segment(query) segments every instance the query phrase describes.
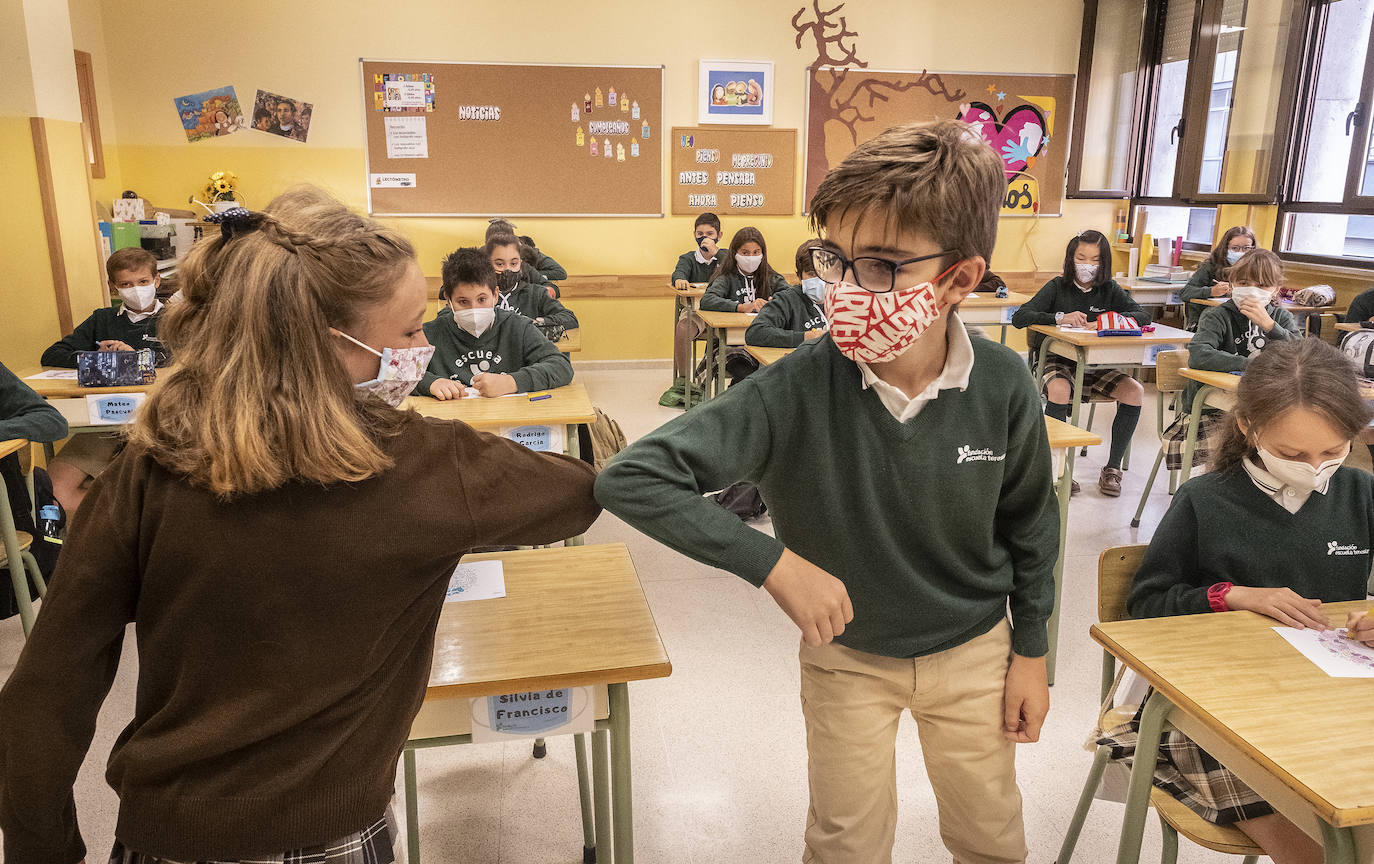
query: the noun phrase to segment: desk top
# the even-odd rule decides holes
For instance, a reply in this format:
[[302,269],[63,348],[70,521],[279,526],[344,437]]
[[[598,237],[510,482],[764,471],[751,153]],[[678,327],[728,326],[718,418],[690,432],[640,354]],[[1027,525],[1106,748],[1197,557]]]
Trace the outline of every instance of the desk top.
[[1335,325],[1337,330],[1348,332],[1356,332],[1367,328],[1362,328],[1359,322],[1339,322]]
[[666,677],[673,671],[625,544],[609,544],[528,550],[467,556],[468,561],[498,559],[503,562],[506,598],[446,603],[439,620],[427,695],[431,697],[470,697]]
[[571,353],[579,353],[582,349],[582,342],[579,328],[567,330],[555,345],[561,351]]
[[1203,370],[1185,367],[1178,370],[1179,374],[1186,378],[1224,391],[1233,393],[1237,391],[1241,376],[1229,373]]
[[55,367],[34,367],[26,369],[19,373],[19,378],[24,379],[24,383],[45,399],[82,397],[88,395],[131,393],[146,393],[156,385],[131,385],[115,387],[81,387],[75,379],[51,379],[29,380],[29,376],[48,371]]
[[688,289],[681,289],[673,288],[674,292],[679,296],[684,297],[694,298],[703,296],[706,290],[707,283],[689,283]]
[[1078,428],[1066,422],[1045,416],[1044,419],[1050,448],[1056,450],[1098,445],[1102,443],[1102,437],[1090,431]]
[[960,308],[992,308],[1018,306],[1029,301],[1032,296],[1009,290],[1007,298],[997,298],[993,293],[978,293],[972,294],[959,303]]
[[1193,333],[1164,325],[1156,324],[1154,332],[1135,336],[1121,336],[1099,337],[1095,330],[1069,331],[1054,325],[1032,325],[1031,330],[1069,344],[1080,346],[1100,346],[1118,348],[1136,345],[1169,344],[1185,344],[1191,340]]
[[[1317,314],[1334,311],[1339,308],[1335,305],[1311,306],[1299,305],[1287,300],[1280,300],[1278,306],[1294,313],[1307,314]],[[1218,298],[1214,297],[1206,298],[1192,298],[1189,302],[1198,305],[1212,307],[1220,306],[1227,301],[1229,297]]]
[[706,310],[698,310],[696,314],[710,327],[719,329],[738,328],[744,328],[750,326],[757,315],[749,313],[741,313],[721,312]]
[[2,458],[22,450],[31,443],[25,439],[9,439],[0,441],[0,458]]
[[788,348],[765,347],[755,346],[745,346],[746,351],[757,360],[761,366],[766,366],[776,362],[794,351],[796,349]]
[[[1328,677],[1271,629],[1277,622],[1254,613],[1238,611],[1095,624],[1091,629],[1093,639],[1145,678],[1179,709],[1249,757],[1304,799],[1322,819],[1337,827],[1374,823],[1374,737],[1369,736],[1369,723],[1374,714],[1374,680]],[[1347,611],[1368,608],[1367,600],[1323,605],[1322,610],[1333,625],[1343,626]]]
[[[569,385],[551,390],[499,398],[471,397],[442,401],[422,396],[410,396],[403,407],[414,409],[423,416],[462,421],[476,428],[530,425],[577,424],[595,422],[595,413],[586,389],[581,383],[575,381]],[[551,398],[530,402],[529,395],[551,394]]]

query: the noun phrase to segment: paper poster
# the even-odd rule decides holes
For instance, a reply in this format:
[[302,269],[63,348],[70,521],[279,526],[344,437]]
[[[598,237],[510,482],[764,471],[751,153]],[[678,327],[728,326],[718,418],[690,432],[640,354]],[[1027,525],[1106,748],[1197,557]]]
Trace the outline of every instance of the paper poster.
[[414,188],[416,184],[416,173],[372,173],[370,177],[370,187],[375,188]]
[[375,111],[408,113],[433,112],[435,105],[435,83],[432,73],[409,73],[405,74],[377,73],[373,76],[373,106]]
[[503,563],[498,560],[459,563],[451,576],[445,598],[445,602],[461,602],[477,600],[502,598],[506,596]]
[[428,149],[426,119],[422,114],[417,116],[388,116],[384,118],[384,125],[388,159],[428,158]]
[[293,99],[266,91],[257,90],[252,119],[252,125],[255,130],[302,142],[307,140],[313,113],[313,104]]
[[1321,632],[1284,627],[1273,627],[1275,631],[1321,670],[1331,677],[1346,678],[1374,678],[1374,649],[1348,638],[1346,628],[1337,628]]
[[233,86],[226,86],[199,93],[175,98],[174,103],[188,140],[192,142],[231,134],[246,125]]
[[479,743],[534,737],[592,732],[595,724],[595,695],[593,686],[552,689],[470,699],[472,742]]
[[424,109],[426,102],[425,82],[405,80],[387,82],[384,87],[384,108],[389,110],[402,109]]
[[37,374],[26,377],[26,380],[77,380],[78,376],[78,371],[74,369],[49,369]]

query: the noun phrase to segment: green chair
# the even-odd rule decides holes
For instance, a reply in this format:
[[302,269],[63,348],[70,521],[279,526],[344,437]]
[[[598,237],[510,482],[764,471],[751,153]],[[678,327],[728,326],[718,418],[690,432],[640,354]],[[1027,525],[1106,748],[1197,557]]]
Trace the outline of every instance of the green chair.
[[[1179,834],[1211,851],[1245,856],[1243,864],[1255,864],[1263,851],[1240,829],[1207,822],[1167,793],[1157,788],[1151,788],[1150,802],[1158,815],[1163,835],[1162,864],[1177,864]],[[1108,547],[1100,554],[1098,570],[1098,618],[1104,623],[1127,619],[1126,602],[1134,575],[1139,567],[1147,546],[1143,545]],[[1077,806],[1055,863],[1068,864],[1109,760],[1110,748],[1102,744],[1097,749]],[[1106,702],[1116,675],[1115,658],[1104,650],[1099,701]]]
[[[1188,382],[1178,371],[1187,366],[1188,354],[1187,350],[1174,350],[1159,353],[1156,358],[1156,385],[1158,393],[1157,432],[1161,445],[1143,491],[1135,514],[1130,524],[1132,528],[1139,528],[1144,508],[1165,455],[1164,437],[1169,424],[1165,422],[1166,414],[1170,413],[1167,408],[1171,407],[1173,416],[1189,423],[1188,416],[1182,409],[1182,395]],[[1178,482],[1178,469],[1169,470],[1169,491],[1172,495],[1176,490]]]
[[[40,598],[46,594],[46,586],[37,562],[29,551],[34,539],[30,534],[16,529],[8,494],[0,488],[0,540],[4,540],[0,552],[0,567],[8,566],[25,638],[31,632],[35,616],[29,582],[31,578]],[[29,484],[30,500],[33,500],[31,446],[28,441],[0,441],[0,456],[18,453],[24,476]]]

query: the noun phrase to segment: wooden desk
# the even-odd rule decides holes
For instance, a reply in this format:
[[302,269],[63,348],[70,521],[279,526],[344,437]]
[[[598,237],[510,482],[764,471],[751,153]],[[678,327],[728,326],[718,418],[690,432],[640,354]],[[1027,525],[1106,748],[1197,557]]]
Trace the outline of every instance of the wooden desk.
[[1006,343],[1006,327],[1010,325],[1012,316],[1020,306],[1032,298],[1028,295],[1009,290],[1007,298],[999,298],[990,293],[974,293],[959,304],[958,314],[963,323],[970,326],[1000,326],[1000,340],[1001,345]]
[[[90,423],[90,411],[86,397],[131,394],[146,394],[154,388],[157,384],[113,387],[81,387],[75,379],[50,379],[30,380],[29,376],[52,370],[57,367],[32,367],[22,371],[19,376],[27,386],[46,399],[67,419],[70,434],[108,432],[117,429],[118,425]],[[54,444],[48,441],[43,447],[47,459],[51,460],[55,454]],[[163,374],[166,370],[160,369],[157,374]]]
[[765,347],[755,346],[746,346],[747,352],[758,361],[761,366],[767,366],[776,362],[794,351],[796,349],[788,348]]
[[1335,325],[1337,330],[1345,332],[1357,332],[1363,329],[1368,329],[1361,327],[1360,323],[1356,322],[1339,322]]
[[[466,560],[502,560],[507,596],[499,599],[444,604],[437,627],[431,673],[422,714],[444,711],[459,716],[471,698],[554,688],[607,685],[608,717],[597,721],[593,739],[593,768],[596,797],[596,840],[602,861],[630,864],[634,859],[628,682],[670,676],[672,667],[624,543],[542,549],[469,556]],[[415,750],[471,742],[470,733],[416,738],[407,742],[404,755],[409,862],[418,863],[418,817],[416,805]]]
[[[673,316],[673,331],[675,341],[677,324],[684,312],[697,310],[700,298],[704,295],[708,283],[688,283],[689,287],[685,289],[671,288],[674,295]],[[691,409],[693,402],[693,383],[696,365],[696,339],[690,341],[690,367],[686,372],[684,390],[684,409]]]
[[1074,453],[1080,447],[1094,446],[1102,443],[1101,436],[1045,415],[1044,420],[1047,437],[1051,450],[1058,453],[1060,465],[1055,484],[1059,515],[1058,553],[1053,573],[1055,586],[1053,609],[1048,624],[1049,649],[1046,660],[1048,680],[1051,685],[1054,681],[1057,652],[1057,641],[1070,500],[1071,496]]
[[[423,396],[409,396],[403,405],[427,417],[462,421],[472,427],[489,431],[503,427],[533,425],[551,426],[566,425],[565,452],[573,456],[579,456],[577,425],[595,422],[595,412],[584,385],[575,381],[568,385],[550,390],[499,398],[470,397],[442,401]],[[529,396],[550,393],[551,398],[531,402]]]
[[1083,398],[1083,377],[1087,367],[1154,367],[1154,357],[1161,351],[1186,345],[1194,335],[1190,332],[1156,324],[1154,331],[1137,336],[1121,336],[1099,337],[1095,330],[1066,330],[1056,325],[1032,325],[1031,330],[1046,337],[1040,344],[1038,369],[1043,370],[1050,352],[1074,361],[1076,365],[1072,396],[1070,422],[1076,427]]
[[[1090,633],[1097,642],[1156,689],[1144,707],[1117,860],[1118,864],[1137,862],[1160,733],[1166,719],[1198,743],[1303,830],[1326,846],[1326,862],[1374,862],[1374,739],[1368,735],[1369,719],[1374,716],[1374,687],[1368,679],[1329,678],[1272,630],[1275,621],[1250,612],[1229,612],[1094,624]],[[1343,625],[1347,611],[1368,608],[1368,600],[1322,606],[1332,625]]]
[[1240,376],[1231,373],[1200,370],[1185,367],[1179,370],[1180,375],[1201,385],[1195,395],[1190,413],[1181,466],[1180,482],[1185,481],[1191,476],[1199,421],[1205,406],[1224,411],[1230,410],[1235,405],[1235,394],[1239,386]]
[[582,350],[582,342],[580,334],[580,328],[576,328],[565,331],[559,341],[555,343],[556,347],[561,351],[569,354],[578,353]]
[[[707,326],[707,358],[715,356],[716,362],[713,367],[708,368],[709,388],[708,399],[717,395],[724,389],[726,345],[744,345],[744,332],[757,316],[753,313],[736,313],[699,310],[698,314]],[[721,347],[717,351],[718,340]]]
[[1181,302],[1178,293],[1188,282],[1161,282],[1143,279],[1142,277],[1129,277],[1116,280],[1119,285],[1129,293],[1134,300],[1142,305],[1158,306],[1177,305]]

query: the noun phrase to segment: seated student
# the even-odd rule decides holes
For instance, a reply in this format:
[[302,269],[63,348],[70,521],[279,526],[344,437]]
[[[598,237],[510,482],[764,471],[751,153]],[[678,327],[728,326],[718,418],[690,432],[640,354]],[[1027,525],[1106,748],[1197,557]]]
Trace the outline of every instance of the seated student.
[[17,376],[0,363],[0,441],[22,439],[32,442],[43,443],[58,441],[68,434],[68,423],[61,413],[46,400],[35,392]]
[[[1110,246],[1105,234],[1089,229],[1071,239],[1067,245],[1062,274],[1051,279],[1031,300],[1019,307],[1012,317],[1012,325],[1022,330],[1036,324],[1087,327],[1093,324],[1102,312],[1116,312],[1131,317],[1142,326],[1150,324],[1150,316],[1110,276]],[[1123,371],[1112,369],[1087,369],[1083,379],[1085,389],[1092,394],[1117,401],[1108,460],[1099,477],[1098,486],[1103,494],[1114,498],[1121,494],[1121,465],[1139,419],[1144,392],[1140,383]],[[1076,371],[1074,362],[1051,353],[1039,373],[1048,398],[1045,414],[1066,422],[1071,414],[1072,385]],[[1032,357],[1037,357],[1045,336],[1031,331],[1027,337]],[[1072,482],[1072,493],[1080,491],[1077,480]]]
[[555,283],[568,278],[568,271],[554,259],[543,252],[530,235],[516,235],[518,239],[533,252],[534,262],[530,265],[551,283]]
[[1178,292],[1179,298],[1185,307],[1185,320],[1187,329],[1194,330],[1204,309],[1209,308],[1189,301],[1195,299],[1218,298],[1229,296],[1231,291],[1230,267],[1249,251],[1256,248],[1255,233],[1248,226],[1234,226],[1226,231],[1212,250],[1208,258],[1201,262],[1185,286]]
[[422,332],[427,287],[410,243],[391,228],[352,213],[317,189],[287,191],[260,213],[243,214],[195,246],[181,265],[184,299],[171,310],[162,332],[178,359],[131,426],[129,446],[91,490],[92,505],[70,533],[39,621],[0,694],[0,820],[6,861],[80,861],[86,853],[71,790],[118,667],[127,624],[134,622],[138,641],[138,706],[111,752],[105,776],[120,798],[114,850],[99,861],[392,860],[396,834],[388,813],[398,759],[426,690],[437,623],[454,567],[473,546],[550,543],[582,533],[600,513],[592,497],[593,471],[582,461],[532,450],[464,425],[396,409],[421,375],[430,353]]
[[[701,298],[700,306],[702,310],[743,313],[760,311],[774,296],[788,289],[786,279],[771,268],[767,259],[766,244],[760,230],[747,226],[737,231],[731,241],[728,258],[723,261],[716,275]],[[758,368],[758,362],[743,349],[719,347],[727,352],[726,370],[734,384]]]
[[827,326],[824,310],[825,283],[816,276],[812,259],[812,249],[824,248],[824,242],[814,238],[804,242],[797,250],[795,264],[799,285],[777,292],[771,301],[760,309],[754,321],[746,330],[745,339],[747,345],[768,347],[795,348],[807,339],[822,336]]
[[574,375],[570,362],[527,318],[508,310],[496,309],[496,274],[483,247],[464,247],[449,255],[443,262],[440,301],[445,305],[435,319],[424,324],[425,337],[435,349],[426,373],[415,392],[442,400],[462,398],[470,388],[478,395],[489,397],[560,387],[570,383]]
[[1359,323],[1369,321],[1374,321],[1374,287],[1357,295],[1351,303],[1349,308],[1343,317],[1345,323]]
[[[720,219],[714,214],[707,212],[698,215],[694,222],[694,249],[679,256],[677,263],[670,277],[670,283],[678,290],[685,290],[692,284],[707,284],[712,280],[721,261],[728,255],[717,246],[722,236]],[[680,406],[684,403],[687,376],[693,374],[690,363],[692,341],[704,335],[706,327],[694,310],[689,306],[679,315],[674,334],[674,383],[659,399],[659,404],[668,407]]]
[[496,234],[487,241],[485,248],[490,265],[496,272],[498,295],[495,308],[517,312],[537,324],[546,322],[562,325],[567,331],[579,327],[576,316],[548,293],[542,285],[528,281],[522,273],[524,264],[519,251],[520,242],[511,234]]
[[[157,273],[155,256],[140,248],[131,247],[115,251],[105,262],[110,289],[119,295],[123,306],[117,311],[111,307],[98,308],[68,335],[45,350],[40,360],[43,366],[76,368],[78,351],[130,351],[148,348],[153,350],[155,363],[160,366],[168,362],[169,356],[157,334],[163,305],[156,295],[161,280]],[[56,497],[68,515],[75,515],[93,479],[108,465],[122,445],[119,433],[84,433],[73,437],[58,453],[48,468]]]
[[[1228,268],[1230,299],[1219,306],[1206,308],[1198,322],[1197,331],[1188,345],[1190,367],[1207,371],[1242,372],[1260,351],[1279,342],[1302,338],[1301,330],[1292,313],[1275,301],[1284,281],[1282,260],[1270,250],[1256,249],[1248,253]],[[1183,395],[1183,414],[1165,433],[1165,465],[1170,470],[1180,469],[1187,435],[1186,415],[1201,384],[1190,381]],[[1207,460],[1214,433],[1223,414],[1209,408],[1199,418],[1193,464],[1201,464]]]
[[[1182,484],[1158,527],[1131,587],[1127,607],[1138,618],[1244,610],[1266,616],[1281,626],[1327,630],[1321,604],[1365,598],[1374,544],[1374,476],[1340,465],[1374,414],[1363,400],[1350,365],[1339,351],[1314,338],[1277,343],[1250,360],[1240,384],[1234,411],[1226,417],[1210,472]],[[1322,862],[1320,846],[1182,733],[1170,730],[1161,742],[1154,783],[1213,824],[1233,824],[1251,837],[1276,864]],[[1101,743],[1112,744],[1114,758],[1134,757],[1140,714],[1108,734]],[[1342,622],[1374,642],[1368,617]],[[1331,556],[1330,548],[1337,545],[1359,554]]]
[[[561,296],[561,289],[550,278],[536,268],[537,259],[533,264],[522,257],[522,265],[520,275],[521,281],[543,286],[550,297],[557,299]],[[493,237],[507,235],[516,236],[516,229],[513,223],[499,217],[490,219],[483,240],[484,244],[489,242]],[[524,242],[517,237],[518,242]]]

